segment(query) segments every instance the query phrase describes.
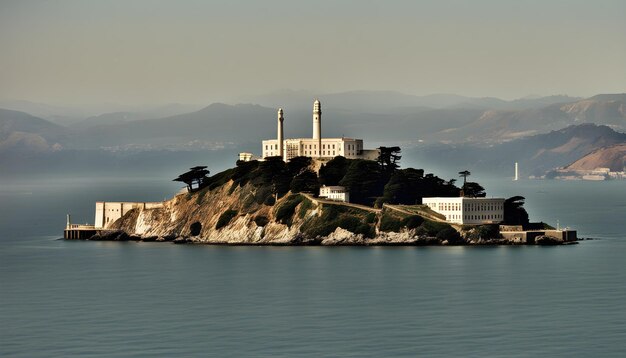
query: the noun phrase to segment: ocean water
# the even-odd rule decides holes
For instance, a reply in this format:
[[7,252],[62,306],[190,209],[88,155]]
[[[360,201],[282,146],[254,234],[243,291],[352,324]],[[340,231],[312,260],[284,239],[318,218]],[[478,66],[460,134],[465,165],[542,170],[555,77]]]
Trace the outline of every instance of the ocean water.
[[93,221],[94,200],[163,200],[179,188],[168,180],[138,179],[75,178],[55,181],[0,183],[0,357],[469,357],[621,357],[626,356],[626,182],[481,181],[492,195],[524,195],[532,218],[578,229],[580,236],[597,238],[566,247],[375,247],[371,248],[187,246],[159,243],[60,241],[67,211],[73,214],[74,222]]

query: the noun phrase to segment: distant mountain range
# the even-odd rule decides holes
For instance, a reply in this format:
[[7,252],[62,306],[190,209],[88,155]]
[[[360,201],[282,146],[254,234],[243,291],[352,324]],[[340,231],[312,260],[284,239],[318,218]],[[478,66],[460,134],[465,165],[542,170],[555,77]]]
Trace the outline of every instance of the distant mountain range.
[[[323,106],[322,135],[330,137],[346,136],[364,138],[366,146],[399,145],[421,161],[435,160],[454,166],[474,165],[493,170],[504,170],[517,160],[526,174],[538,174],[553,167],[566,165],[601,147],[626,142],[619,131],[626,131],[626,94],[603,94],[584,99],[562,96],[527,98],[510,101],[493,98],[475,98],[444,94],[425,96],[414,96],[393,92],[353,91],[319,96]],[[311,133],[311,109],[313,97],[309,92],[292,92],[256,97],[257,103],[232,105],[215,103],[196,111],[179,113],[185,106],[170,105],[151,112],[114,112],[88,117],[62,126],[26,113],[12,110],[0,110],[0,158],[26,153],[65,150],[105,150],[111,152],[132,152],[174,150],[182,151],[223,150],[235,152],[239,150],[258,152],[261,139],[276,137],[276,106],[285,108],[285,136],[290,137],[309,137]],[[45,107],[47,117],[54,117],[54,107]],[[155,118],[150,116],[168,112],[176,114]],[[602,127],[581,125],[593,123]]]
[[[418,97],[388,92],[350,92],[330,95],[322,100],[323,109],[322,128],[324,136],[350,136],[363,138],[371,142],[396,142],[404,145],[423,142],[432,143],[442,142],[447,143],[473,142],[478,143],[496,143],[559,129],[573,124],[592,123],[609,125],[618,130],[626,130],[626,95],[601,95],[582,100],[561,96],[545,97],[512,101],[445,95],[437,95]],[[239,143],[258,143],[261,138],[272,138],[275,134],[275,108],[254,104],[231,105],[215,103],[197,111],[154,119],[144,119],[145,115],[126,112],[111,113],[89,118],[68,127],[77,134],[64,145],[74,148],[91,148],[105,146],[179,144],[192,142]],[[311,135],[311,99],[292,107],[285,106],[285,133],[287,137],[307,137]],[[449,104],[444,108],[430,108],[427,104],[436,105]],[[484,109],[487,106],[509,109]],[[523,109],[510,109],[516,107],[532,107]]]
[[515,162],[519,163],[521,176],[541,176],[553,168],[565,166],[578,160],[591,152],[606,147],[626,143],[626,134],[618,132],[607,126],[591,124],[580,124],[543,134],[530,136],[520,139],[499,144],[478,146],[466,143],[453,145],[445,144],[417,147],[405,151],[405,156],[424,166],[441,166],[443,162],[448,167],[489,172],[501,176],[513,176],[513,167]]

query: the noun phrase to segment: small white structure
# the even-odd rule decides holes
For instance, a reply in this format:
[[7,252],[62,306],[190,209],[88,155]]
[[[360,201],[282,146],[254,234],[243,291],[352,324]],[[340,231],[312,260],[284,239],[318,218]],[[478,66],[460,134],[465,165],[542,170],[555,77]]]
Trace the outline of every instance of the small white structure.
[[346,188],[342,186],[321,186],[320,191],[319,198],[326,198],[330,200],[345,202],[349,202],[349,192],[347,192]]
[[136,208],[141,210],[159,208],[163,207],[163,202],[96,202],[95,220],[94,228],[103,228],[105,229],[111,224],[123,216],[129,211]]
[[252,153],[248,152],[240,152],[239,155],[239,161],[247,161],[256,160],[260,159]]
[[[297,156],[305,156],[314,158],[331,159],[337,156],[341,156],[351,159],[367,159],[374,160],[378,157],[379,153],[377,149],[367,150],[363,149],[363,140],[343,137],[339,138],[322,138],[321,131],[321,114],[322,116],[321,104],[319,100],[315,100],[313,107],[313,129],[312,138],[304,138],[284,139],[284,111],[279,107],[277,114],[277,135],[276,139],[268,139],[262,141],[262,153],[261,160],[268,157],[281,156],[285,162]],[[247,161],[256,159],[252,153],[239,153],[239,160]]]
[[493,224],[502,222],[504,218],[504,198],[480,198],[458,197],[430,197],[422,199],[423,204],[428,206],[432,210],[445,216],[448,222],[459,224]]

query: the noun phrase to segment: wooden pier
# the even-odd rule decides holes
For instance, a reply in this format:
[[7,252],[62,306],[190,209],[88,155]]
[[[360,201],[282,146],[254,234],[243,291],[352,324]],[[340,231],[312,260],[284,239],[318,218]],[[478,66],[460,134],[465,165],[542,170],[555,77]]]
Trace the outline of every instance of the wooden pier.
[[64,230],[64,239],[69,240],[86,240],[92,237],[93,235],[98,234],[105,232],[112,231],[100,227],[96,228],[94,225],[84,224],[72,224],[70,221],[70,216],[68,213],[67,218],[66,228]]
[[92,225],[84,225],[72,224],[68,226],[70,227],[66,227],[64,231],[64,239],[71,240],[84,240],[88,239],[92,236],[101,231],[97,229]]

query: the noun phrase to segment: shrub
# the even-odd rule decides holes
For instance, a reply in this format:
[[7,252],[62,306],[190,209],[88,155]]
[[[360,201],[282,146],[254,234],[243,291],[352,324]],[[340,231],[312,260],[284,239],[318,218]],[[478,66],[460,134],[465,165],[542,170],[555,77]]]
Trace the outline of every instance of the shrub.
[[399,232],[402,226],[402,221],[396,217],[387,213],[383,213],[383,215],[380,221],[380,225],[379,228],[381,231],[388,232]]
[[265,216],[256,216],[254,219],[255,224],[260,227],[266,226],[269,222],[269,219]]
[[497,238],[501,237],[498,225],[482,225],[471,228],[467,236],[468,239],[490,239]]
[[305,198],[302,201],[299,211],[299,216],[301,219],[305,217],[308,210],[310,210],[313,206],[312,202],[309,200]]
[[369,238],[373,238],[375,235],[375,230],[373,226],[366,224],[362,223],[355,229],[357,230],[353,232],[356,234],[362,234],[364,237]]
[[424,229],[427,236],[435,237],[439,232],[447,228],[452,228],[451,226],[445,223],[441,223],[428,220],[425,220],[421,226],[420,227]]
[[357,218],[353,216],[347,215],[343,214],[345,215],[342,215],[337,219],[336,226],[342,228],[351,232],[356,232],[358,227],[361,225],[361,221]]
[[255,199],[256,203],[261,204],[265,203],[268,199],[268,197],[273,197],[272,190],[271,192],[271,187],[267,186],[263,187],[260,187],[256,189],[255,195]]
[[219,229],[229,224],[230,222],[238,213],[236,210],[225,210],[220,216],[216,224],[216,229]]
[[208,178],[207,181],[206,186],[207,184],[207,189],[210,191],[214,189],[223,185],[232,179],[234,171],[236,169],[232,168],[219,173],[218,173],[213,176]]
[[201,205],[204,198],[204,197],[209,189],[207,188],[203,188],[203,189],[197,192],[196,195],[196,203],[197,205]]
[[413,216],[409,216],[402,220],[402,226],[404,226],[408,228],[409,229],[414,229],[420,226],[424,221],[424,220],[421,216],[415,215],[411,215]]
[[275,204],[276,200],[274,196],[270,195],[271,196],[266,197],[263,203],[265,205],[269,206],[273,206]]
[[365,223],[371,224],[376,222],[377,220],[377,214],[372,212],[367,214],[364,220]]
[[302,195],[292,195],[285,199],[285,200],[277,209],[275,214],[276,220],[286,225],[291,226],[292,218],[295,212],[295,209],[302,200]]
[[308,219],[301,228],[302,232],[312,237],[323,236],[327,236],[336,230],[337,226],[356,234],[362,234],[366,237],[370,238],[374,236],[375,232],[373,226],[363,222],[364,218],[359,217],[360,213],[350,209],[334,205],[324,205],[320,207],[322,211],[320,216],[315,216]]
[[451,227],[447,227],[437,233],[436,238],[442,241],[446,240],[451,244],[457,244],[461,242],[461,237],[459,233],[453,228]]

